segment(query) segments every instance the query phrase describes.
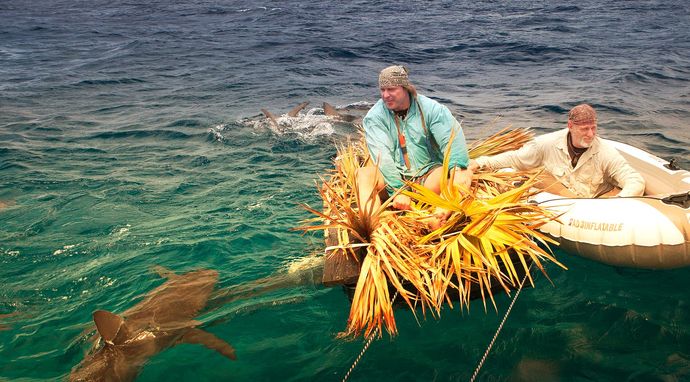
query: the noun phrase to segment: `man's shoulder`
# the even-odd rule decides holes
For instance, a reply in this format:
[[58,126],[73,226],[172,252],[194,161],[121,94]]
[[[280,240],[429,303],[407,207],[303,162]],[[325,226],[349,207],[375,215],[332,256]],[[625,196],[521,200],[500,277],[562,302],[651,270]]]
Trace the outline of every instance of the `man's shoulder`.
[[601,153],[606,154],[609,156],[615,156],[620,155],[619,151],[615,147],[610,141],[599,136],[598,135],[595,139],[596,146],[596,150]]
[[389,114],[389,110],[387,109],[383,100],[379,99],[369,110],[364,117],[363,122],[366,128],[368,124],[374,123],[378,123],[386,121]]
[[560,129],[539,135],[535,137],[535,141],[540,142],[547,142],[551,143],[556,142],[563,139],[567,136],[568,131],[566,127],[566,129]]
[[379,99],[367,112],[365,116],[365,118],[370,118],[379,115],[383,114],[386,110],[385,106],[382,99]]
[[422,105],[422,107],[437,107],[442,106],[441,103],[431,98],[424,95],[418,94],[417,95],[416,99],[418,103]]
[[425,116],[429,116],[430,119],[436,116],[452,116],[450,110],[445,106],[439,102],[424,95],[418,94],[416,98],[417,103],[423,112]]

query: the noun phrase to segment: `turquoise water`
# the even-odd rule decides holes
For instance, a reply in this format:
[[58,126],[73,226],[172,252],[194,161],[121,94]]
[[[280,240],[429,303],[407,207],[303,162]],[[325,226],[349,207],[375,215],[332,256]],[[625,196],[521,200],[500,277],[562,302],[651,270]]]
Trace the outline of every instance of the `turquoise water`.
[[[356,134],[356,127],[324,118],[320,102],[365,107],[377,100],[376,73],[390,63],[407,64],[421,93],[443,102],[461,120],[470,142],[508,125],[533,127],[537,133],[562,128],[567,110],[578,102],[589,102],[598,108],[601,134],[690,166],[688,129],[690,66],[687,1],[605,3],[585,0],[575,5],[558,2],[481,3],[409,2],[394,7],[376,2],[327,3],[285,2],[149,1],[35,1],[0,1],[0,381],[51,381],[64,379],[90,348],[91,313],[98,308],[122,313],[164,281],[151,268],[161,265],[179,273],[203,267],[219,271],[219,289],[230,289],[285,270],[293,261],[324,250],[320,236],[291,231],[310,215],[299,204],[319,205],[315,182],[331,165],[335,145]],[[568,270],[547,266],[550,279],[538,275],[535,287],[522,292],[478,375],[479,381],[690,381],[690,269],[655,271],[614,268],[555,251]],[[233,362],[201,346],[182,344],[150,358],[137,380],[341,381],[363,348],[363,340],[345,341],[334,338],[345,326],[350,302],[340,289],[307,284],[217,306],[198,318],[202,327],[236,347],[238,360]],[[429,317],[419,325],[410,311],[396,310],[399,337],[375,340],[350,375],[351,381],[468,381],[510,304],[510,296],[497,297],[497,310],[475,301],[468,312],[444,311],[440,321]],[[258,110],[266,107],[278,116],[304,100],[312,102],[298,119],[272,129]]]
[[[330,166],[332,137],[301,139],[295,134],[279,135],[250,122],[215,126],[200,134],[196,126],[177,127],[174,132],[92,134],[84,136],[43,132],[50,148],[5,162],[10,185],[3,198],[9,204],[2,212],[2,312],[19,312],[6,320],[9,330],[0,331],[2,359],[0,373],[5,379],[57,380],[78,363],[90,345],[86,340],[91,311],[100,308],[122,313],[162,281],[150,268],[158,264],[180,272],[198,268],[215,268],[221,273],[220,287],[227,288],[284,270],[291,261],[318,251],[320,236],[305,236],[289,230],[309,216],[297,203],[318,204],[314,180]],[[647,380],[668,374],[687,379],[690,313],[686,285],[690,270],[650,271],[613,268],[557,252],[569,271],[548,267],[553,284],[540,275],[535,288],[523,290],[481,373],[480,380],[506,380],[531,364],[560,376],[558,380]],[[364,344],[334,338],[345,326],[350,303],[340,289],[306,285],[224,305],[199,318],[208,330],[235,346],[239,358],[234,363],[200,346],[179,345],[152,358],[139,377],[143,381],[165,380],[173,376],[186,380],[341,380]],[[419,327],[410,312],[397,310],[400,337],[375,341],[353,372],[350,380],[468,380],[511,301],[504,295],[498,298],[498,312],[474,302],[470,312],[446,311],[440,321],[430,318]],[[16,151],[22,147],[22,141],[11,144]],[[339,125],[343,133],[352,127]]]

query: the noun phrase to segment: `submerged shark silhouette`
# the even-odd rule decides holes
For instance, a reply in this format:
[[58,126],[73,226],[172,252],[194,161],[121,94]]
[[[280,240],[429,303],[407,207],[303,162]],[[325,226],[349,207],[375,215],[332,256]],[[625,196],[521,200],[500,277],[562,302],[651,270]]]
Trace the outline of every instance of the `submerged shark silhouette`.
[[[19,314],[19,311],[15,311],[15,312],[4,314],[0,314],[0,320],[1,320],[15,316]],[[11,327],[0,322],[0,331],[9,330],[10,328]]]
[[133,381],[149,358],[166,349],[180,343],[199,344],[211,349],[232,360],[236,359],[235,351],[231,345],[212,334],[196,327],[201,323],[193,320],[205,306],[218,280],[218,272],[214,270],[199,270],[177,275],[163,268],[157,268],[159,274],[169,280],[150,292],[142,301],[119,316],[104,310],[99,310],[93,313],[94,322],[104,344],[97,350],[86,356],[82,362],[73,368],[69,381]]

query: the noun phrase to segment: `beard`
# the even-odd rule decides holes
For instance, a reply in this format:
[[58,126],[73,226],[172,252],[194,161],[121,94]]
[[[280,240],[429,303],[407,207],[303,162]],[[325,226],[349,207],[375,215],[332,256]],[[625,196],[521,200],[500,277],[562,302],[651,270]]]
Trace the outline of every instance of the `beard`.
[[592,141],[587,142],[585,138],[581,138],[576,142],[577,144],[576,146],[580,148],[589,148],[592,144],[594,139],[590,140]]

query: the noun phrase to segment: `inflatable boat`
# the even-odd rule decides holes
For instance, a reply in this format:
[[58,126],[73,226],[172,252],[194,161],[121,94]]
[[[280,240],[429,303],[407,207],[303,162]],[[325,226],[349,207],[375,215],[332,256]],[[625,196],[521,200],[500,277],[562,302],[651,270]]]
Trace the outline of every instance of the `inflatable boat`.
[[625,157],[629,164],[643,176],[646,182],[645,195],[640,197],[602,198],[598,199],[568,198],[542,191],[534,197],[534,201],[562,215],[559,219],[543,226],[541,230],[556,240],[564,251],[582,256],[608,265],[649,269],[668,269],[690,266],[690,172],[679,168],[674,164],[635,147],[615,141],[607,140]]

